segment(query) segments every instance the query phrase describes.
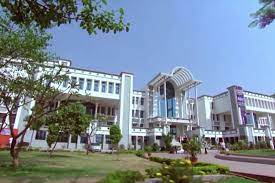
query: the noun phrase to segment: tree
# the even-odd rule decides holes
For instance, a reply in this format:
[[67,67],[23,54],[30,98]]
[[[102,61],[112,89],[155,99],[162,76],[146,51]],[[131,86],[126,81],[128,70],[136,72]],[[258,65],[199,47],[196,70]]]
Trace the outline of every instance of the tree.
[[95,136],[97,134],[95,133],[97,129],[101,126],[101,123],[104,123],[108,121],[108,117],[105,115],[102,114],[98,114],[94,117],[95,119],[92,124],[91,122],[90,129],[86,134],[87,135],[86,148],[86,153],[88,156],[91,145],[92,141],[91,143],[91,138]]
[[248,26],[252,27],[259,26],[260,28],[264,28],[268,25],[272,23],[275,18],[275,1],[273,0],[259,0],[259,2],[262,6],[258,11],[250,15],[254,18],[254,21]]
[[163,139],[165,146],[166,150],[170,151],[171,147],[171,145],[173,137],[168,133],[167,135],[163,134]]
[[41,29],[45,29],[70,23],[73,21],[79,23],[79,26],[90,34],[96,34],[98,30],[108,33],[109,31],[113,31],[114,33],[119,32],[124,30],[129,31],[129,23],[124,23],[124,10],[121,8],[117,10],[111,10],[107,5],[107,0],[78,0],[80,1],[70,0],[63,1],[59,0],[58,1],[34,0],[28,0],[12,1],[2,0],[0,3],[3,11],[11,15],[11,20],[15,23],[19,25],[29,25],[33,24]]
[[[56,146],[58,139],[68,135],[78,136],[82,134],[80,133],[86,132],[86,131],[90,124],[92,119],[92,115],[86,114],[86,107],[82,104],[79,102],[73,102],[75,103],[70,103],[68,106],[64,107],[59,110],[55,111],[51,116],[46,117],[45,124],[49,127],[48,130],[49,133],[47,137],[47,143],[49,147],[50,148],[51,148],[50,152],[50,156],[51,156]],[[52,147],[53,143],[55,145]]]
[[193,137],[193,138],[189,140],[185,143],[182,145],[184,150],[188,152],[190,155],[191,156],[190,159],[192,163],[196,163],[197,161],[197,155],[201,150],[201,145],[197,138],[195,137]]
[[[32,26],[15,26],[8,19],[0,19],[0,86],[0,92],[1,104],[5,106],[9,120],[8,126],[12,140],[10,151],[13,167],[18,167],[19,163],[19,153],[23,145],[25,135],[28,129],[39,121],[39,119],[65,106],[73,93],[71,89],[73,86],[69,85],[65,88],[60,85],[68,78],[66,74],[68,70],[60,65],[52,64],[48,61],[56,59],[47,51],[48,41],[50,40],[51,36],[44,31]],[[18,111],[24,108],[22,107],[31,109],[31,114],[24,119],[25,123],[18,133],[15,132],[15,125],[14,112]],[[62,104],[57,107],[54,107],[58,100],[63,100]]]
[[115,148],[117,150],[117,154],[119,150],[118,147],[119,141],[121,140],[122,136],[120,129],[118,125],[112,125],[110,128],[110,138],[112,146],[112,151]]

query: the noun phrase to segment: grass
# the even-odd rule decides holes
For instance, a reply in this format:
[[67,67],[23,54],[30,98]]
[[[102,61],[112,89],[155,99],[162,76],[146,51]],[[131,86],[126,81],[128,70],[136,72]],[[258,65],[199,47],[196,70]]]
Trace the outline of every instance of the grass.
[[263,156],[268,156],[275,157],[275,150],[269,149],[257,149],[253,150],[246,150],[234,151],[234,153],[242,154],[246,155],[250,155]]
[[231,177],[229,178],[228,178],[224,180],[219,181],[218,183],[257,183],[257,181],[250,180],[239,177]]
[[44,152],[22,152],[20,155],[20,162],[21,164],[19,168],[15,170],[10,167],[10,157],[8,151],[0,151],[0,182],[8,181],[17,182],[20,180],[25,179],[32,182],[51,182],[59,180],[62,182],[65,182],[61,180],[71,180],[68,182],[75,182],[71,179],[75,180],[79,178],[82,179],[86,177],[87,179],[82,182],[87,182],[88,178],[90,182],[94,182],[91,180],[97,180],[105,176],[109,173],[116,170],[135,170],[140,171],[142,174],[146,168],[151,168],[161,166],[157,163],[151,162],[142,158],[138,158],[133,154],[123,154],[119,155],[119,161],[116,155],[105,154],[101,154],[93,153],[88,156],[84,153],[80,152],[55,152],[52,158],[49,158],[48,153]]

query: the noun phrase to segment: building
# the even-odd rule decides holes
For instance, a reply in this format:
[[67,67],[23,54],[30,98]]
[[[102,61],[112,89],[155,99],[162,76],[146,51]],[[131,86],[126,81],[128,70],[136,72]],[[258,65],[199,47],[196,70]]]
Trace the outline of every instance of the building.
[[239,86],[232,86],[227,88],[227,91],[214,96],[210,96],[204,95],[198,98],[199,117],[200,121],[201,134],[203,134],[207,140],[213,143],[224,141],[230,143],[236,142],[239,139],[247,139],[251,143],[256,143],[260,141],[266,141],[270,143],[273,148],[275,140],[275,95],[270,96],[245,90]]
[[[107,122],[101,122],[95,121],[97,128],[91,140],[96,143],[101,144],[103,150],[111,149],[109,134],[109,129],[112,124],[116,124],[120,127],[123,137],[120,144],[127,148],[139,149],[151,144],[156,143],[163,147],[162,135],[170,133],[173,137],[173,143],[175,144],[189,136],[196,135],[203,137],[210,142],[217,143],[221,141],[230,142],[236,142],[237,140],[246,138],[250,142],[254,143],[265,140],[272,143],[275,137],[275,132],[273,129],[275,125],[275,100],[274,95],[270,96],[247,91],[238,86],[229,87],[227,91],[215,96],[205,96],[197,97],[197,87],[201,82],[195,79],[189,70],[180,66],[173,69],[171,73],[160,73],[153,78],[145,87],[141,92],[133,89],[134,78],[133,74],[125,72],[118,74],[107,73],[73,67],[70,61],[66,60],[61,60],[51,63],[66,65],[69,71],[68,74],[70,81],[78,84],[78,91],[79,97],[70,99],[72,102],[78,100],[82,102],[86,107],[86,112],[95,116],[102,114],[108,117]],[[69,135],[59,138],[56,149],[84,150],[87,139],[85,133],[77,137]],[[24,140],[35,148],[48,148],[46,141],[47,133],[47,127],[42,127],[39,131],[28,130]],[[16,132],[21,131],[25,124],[24,120],[26,116],[31,115],[31,109],[34,104],[33,102],[27,106],[20,107],[11,119],[15,120]],[[0,146],[6,146],[9,142],[9,129],[7,128],[0,133]],[[5,107],[0,106],[0,120],[8,122]],[[61,87],[65,88],[69,86],[69,81],[64,81]]]

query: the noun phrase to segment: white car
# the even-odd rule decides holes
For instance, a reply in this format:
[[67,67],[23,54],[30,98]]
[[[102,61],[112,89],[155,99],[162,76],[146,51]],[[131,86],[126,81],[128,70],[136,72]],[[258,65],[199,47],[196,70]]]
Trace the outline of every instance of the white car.
[[177,149],[176,153],[179,154],[184,154],[185,153],[184,148],[183,150],[181,146],[179,147],[177,147]]
[[101,152],[101,144],[97,143],[91,143],[90,150],[90,151],[95,152]]

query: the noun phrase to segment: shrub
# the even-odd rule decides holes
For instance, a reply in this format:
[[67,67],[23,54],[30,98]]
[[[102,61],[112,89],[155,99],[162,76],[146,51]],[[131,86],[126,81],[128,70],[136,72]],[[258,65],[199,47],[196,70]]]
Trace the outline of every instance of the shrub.
[[159,152],[160,150],[160,146],[156,143],[155,142],[152,146],[152,151],[155,152]]
[[136,156],[141,157],[145,156],[144,155],[144,151],[143,150],[139,150],[135,152]]
[[192,169],[190,160],[173,160],[170,165],[168,165],[164,163],[162,167],[163,168],[157,169],[152,168],[146,170],[147,175],[151,178],[158,177],[158,178],[162,178],[163,183],[168,182],[187,183],[191,181],[192,179]]
[[213,174],[227,174],[229,172],[229,168],[221,165],[209,164],[207,165],[202,166],[198,166],[198,165],[193,167],[193,174],[199,175],[203,172],[204,175]]
[[117,171],[109,174],[102,180],[98,182],[103,183],[132,183],[138,181],[143,181],[144,179],[143,175],[140,172],[136,171],[131,171],[127,170],[129,171]]

